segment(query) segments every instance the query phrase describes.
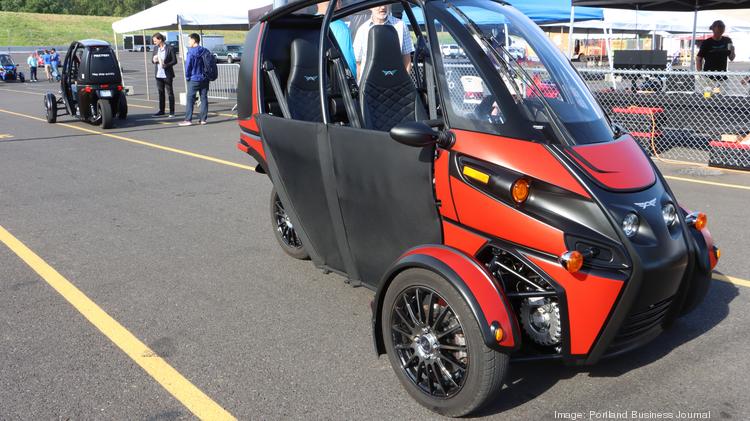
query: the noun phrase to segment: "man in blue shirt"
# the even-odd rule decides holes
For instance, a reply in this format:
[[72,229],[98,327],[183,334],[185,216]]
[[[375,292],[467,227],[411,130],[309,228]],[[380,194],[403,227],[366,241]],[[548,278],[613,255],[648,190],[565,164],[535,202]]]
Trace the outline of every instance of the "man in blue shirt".
[[[331,32],[334,36],[340,48],[344,58],[352,74],[352,76],[356,78],[356,64],[352,40],[351,33],[347,23],[340,19],[338,19],[331,22],[329,27]],[[326,13],[327,8],[330,2],[323,2],[317,4],[318,13],[322,15]],[[341,2],[337,2],[337,10],[340,6]]]
[[45,50],[43,55],[42,56],[43,61],[45,68],[45,72],[48,82],[52,82],[51,69],[51,56],[48,50]]
[[188,43],[189,49],[186,56],[186,66],[185,73],[188,85],[187,91],[187,99],[185,120],[179,123],[179,126],[188,126],[192,125],[193,111],[196,93],[200,94],[200,107],[199,120],[201,125],[207,124],[208,104],[208,99],[207,95],[209,86],[209,81],[205,74],[202,54],[211,54],[208,50],[200,46],[200,35],[196,33],[191,33],[188,38]]
[[60,57],[59,55],[54,48],[53,48],[50,53],[50,63],[52,78],[53,80],[57,80],[58,76],[58,68],[60,64]]

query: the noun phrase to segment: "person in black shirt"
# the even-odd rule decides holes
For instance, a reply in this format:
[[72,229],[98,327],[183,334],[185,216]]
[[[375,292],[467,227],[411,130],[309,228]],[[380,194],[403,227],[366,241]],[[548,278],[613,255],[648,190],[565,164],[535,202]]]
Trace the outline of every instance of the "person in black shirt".
[[723,72],[727,71],[727,59],[734,61],[735,57],[735,52],[731,38],[723,36],[725,29],[725,25],[720,19],[713,23],[709,29],[713,31],[713,36],[703,41],[697,54],[696,67],[696,71],[718,71]]

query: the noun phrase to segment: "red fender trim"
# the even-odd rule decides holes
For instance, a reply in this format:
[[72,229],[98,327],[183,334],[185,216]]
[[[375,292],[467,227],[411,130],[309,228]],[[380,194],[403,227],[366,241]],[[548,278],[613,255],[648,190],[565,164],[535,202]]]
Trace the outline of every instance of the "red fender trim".
[[257,137],[247,133],[242,132],[240,136],[240,140],[237,144],[237,149],[250,155],[258,162],[259,166],[256,170],[257,172],[267,174],[267,163],[262,141]]
[[[389,284],[398,273],[410,268],[423,268],[434,272],[442,276],[456,288],[466,301],[477,319],[486,345],[491,348],[501,351],[511,351],[520,347],[520,333],[517,321],[502,289],[488,271],[472,257],[456,249],[442,245],[423,245],[412,249],[403,254],[388,271],[381,282],[372,305],[373,315],[373,337],[377,354],[385,354],[380,323],[384,296]],[[504,331],[504,337],[499,344],[496,340],[491,325],[496,321]]]

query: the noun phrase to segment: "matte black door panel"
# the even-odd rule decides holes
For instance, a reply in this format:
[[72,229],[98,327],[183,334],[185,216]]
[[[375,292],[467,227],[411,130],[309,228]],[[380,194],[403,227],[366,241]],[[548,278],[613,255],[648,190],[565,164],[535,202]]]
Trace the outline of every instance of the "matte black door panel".
[[324,183],[320,159],[320,142],[328,142],[325,124],[299,121],[266,115],[261,115],[258,120],[267,154],[270,175],[288,212],[298,232],[303,234],[301,238],[308,252],[315,263],[342,272],[346,271],[337,239],[326,193],[326,183]]
[[416,148],[400,144],[391,139],[389,133],[341,126],[330,125],[328,131],[333,158],[339,202],[350,249],[362,281],[373,286],[377,284],[384,273],[403,252],[417,245],[442,243],[442,233],[432,185],[434,147]]

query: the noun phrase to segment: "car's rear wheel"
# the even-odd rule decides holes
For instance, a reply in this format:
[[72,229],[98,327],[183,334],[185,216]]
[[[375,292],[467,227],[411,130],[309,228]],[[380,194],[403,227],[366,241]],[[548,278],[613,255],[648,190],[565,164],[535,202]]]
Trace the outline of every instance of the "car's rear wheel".
[[386,292],[381,318],[382,335],[387,353],[392,366],[402,385],[415,400],[430,410],[446,416],[462,416],[472,413],[492,400],[500,390],[509,362],[509,356],[491,349],[485,345],[478,323],[465,300],[452,285],[441,276],[429,270],[415,268],[402,271],[393,281]]
[[274,187],[271,193],[270,210],[271,214],[272,226],[274,230],[275,237],[284,252],[294,258],[302,260],[308,259],[309,255],[306,251],[303,244],[296,231]]
[[47,93],[44,98],[44,102],[46,114],[46,119],[48,123],[55,123],[57,115],[57,101],[53,93]]
[[99,99],[97,102],[97,109],[100,120],[101,127],[104,129],[110,129],[113,125],[113,114],[112,107],[109,100]]

